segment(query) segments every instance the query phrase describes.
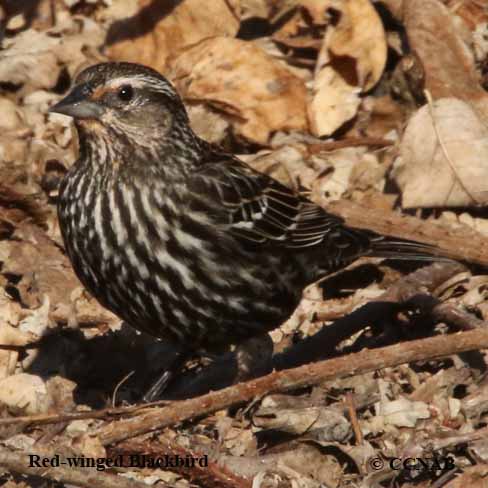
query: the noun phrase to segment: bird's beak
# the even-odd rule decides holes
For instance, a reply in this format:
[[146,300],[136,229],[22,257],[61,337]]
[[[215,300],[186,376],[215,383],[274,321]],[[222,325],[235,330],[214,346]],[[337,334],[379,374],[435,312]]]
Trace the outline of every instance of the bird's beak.
[[68,95],[53,106],[49,110],[50,113],[56,113],[70,116],[76,119],[98,119],[103,115],[104,111],[103,107],[99,104],[89,99],[90,91],[86,85],[79,85],[74,87]]

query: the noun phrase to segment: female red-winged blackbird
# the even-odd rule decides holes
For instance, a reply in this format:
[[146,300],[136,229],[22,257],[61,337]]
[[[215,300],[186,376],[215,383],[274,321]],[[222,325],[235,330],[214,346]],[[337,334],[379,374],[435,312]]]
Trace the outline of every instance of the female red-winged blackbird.
[[197,137],[191,129],[183,103],[169,82],[150,68],[128,63],[104,63],[86,69],[78,76],[70,93],[50,110],[74,117],[80,144],[80,157],[70,169],[60,186],[58,214],[65,245],[76,273],[88,290],[106,307],[136,328],[194,349],[219,344],[237,343],[277,327],[290,316],[300,299],[303,288],[331,271],[347,265],[361,255],[421,259],[432,251],[430,247],[390,239],[344,225],[343,221],[264,174],[258,173],[232,155],[219,150]]

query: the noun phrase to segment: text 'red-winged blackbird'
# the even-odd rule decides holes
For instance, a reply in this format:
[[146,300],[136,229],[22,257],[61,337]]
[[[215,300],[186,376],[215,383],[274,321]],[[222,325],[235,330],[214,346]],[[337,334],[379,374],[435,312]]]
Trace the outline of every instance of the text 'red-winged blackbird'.
[[105,306],[131,325],[154,336],[174,341],[189,349],[241,342],[275,328],[290,316],[300,300],[303,288],[316,280],[364,255],[399,258],[421,259],[431,252],[432,248],[392,239],[346,226],[342,220],[264,174],[259,173],[232,155],[217,149],[201,139],[192,131],[183,103],[171,84],[157,72],[141,65],[126,63],[105,63],[89,67],[78,76],[70,93],[50,110],[74,117],[79,137],[80,156],[63,180],[60,188],[58,210],[60,225],[66,248],[76,273],[88,290]]

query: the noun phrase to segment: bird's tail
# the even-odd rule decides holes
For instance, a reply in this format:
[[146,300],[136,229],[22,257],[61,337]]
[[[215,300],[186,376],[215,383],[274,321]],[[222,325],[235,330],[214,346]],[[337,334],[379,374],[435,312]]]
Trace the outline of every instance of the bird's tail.
[[412,241],[382,236],[375,236],[371,238],[371,256],[399,260],[426,261],[433,261],[450,262],[455,261],[455,258],[445,251],[435,246]]

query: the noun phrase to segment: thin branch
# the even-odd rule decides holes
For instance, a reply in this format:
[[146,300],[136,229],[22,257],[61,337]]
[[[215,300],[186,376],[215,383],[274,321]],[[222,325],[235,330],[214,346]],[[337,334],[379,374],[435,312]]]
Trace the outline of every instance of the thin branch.
[[330,380],[363,373],[411,362],[436,359],[467,351],[488,348],[488,331],[485,327],[475,330],[417,340],[373,350],[366,350],[353,354],[299,367],[293,369],[275,372],[263,377],[248,382],[242,383],[192,399],[177,402],[136,417],[113,422],[101,428],[96,434],[104,445],[110,445],[152,431],[199,417],[252,400],[253,398],[273,392],[291,390],[310,386]]
[[32,424],[46,424],[62,422],[70,422],[75,420],[103,418],[104,419],[140,412],[158,406],[166,405],[170,402],[166,400],[162,400],[140,405],[133,405],[121,407],[113,407],[96,410],[79,412],[65,413],[37,414],[39,415],[13,417],[0,419],[0,426],[19,424],[23,424],[27,425]]
[[363,442],[363,437],[361,427],[358,420],[355,402],[354,396],[352,392],[348,391],[346,394],[345,402],[353,430],[355,435],[356,445],[361,445]]
[[334,141],[326,141],[319,143],[308,144],[307,148],[312,154],[316,154],[335,150],[348,147],[368,146],[373,147],[387,147],[392,145],[395,143],[389,139],[370,137],[359,137],[355,138],[347,138]]

